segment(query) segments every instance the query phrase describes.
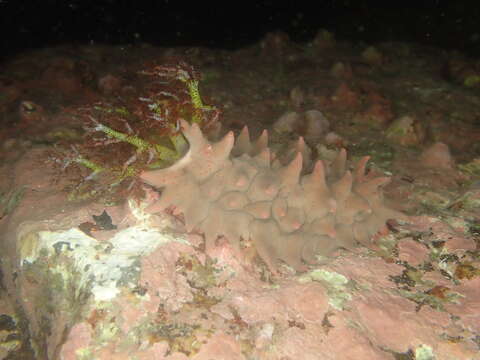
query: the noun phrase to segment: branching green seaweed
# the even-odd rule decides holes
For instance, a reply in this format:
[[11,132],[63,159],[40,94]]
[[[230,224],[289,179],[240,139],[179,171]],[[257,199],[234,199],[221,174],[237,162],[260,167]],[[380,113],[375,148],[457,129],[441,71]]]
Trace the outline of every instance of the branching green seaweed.
[[138,74],[149,76],[153,81],[147,83],[144,96],[128,101],[119,98],[116,103],[101,102],[74,110],[72,116],[79,117],[84,124],[85,132],[82,143],[70,144],[70,150],[61,150],[52,156],[55,163],[65,172],[72,174],[73,183],[69,198],[75,200],[103,196],[110,199],[103,199],[115,202],[131,194],[138,195],[141,190],[137,176],[142,170],[164,167],[170,165],[186,151],[187,143],[179,127],[179,120],[184,119],[191,123],[198,123],[203,129],[217,124],[220,112],[216,107],[204,104],[199,89],[199,74],[190,66],[183,62],[172,65],[156,66],[142,71]]

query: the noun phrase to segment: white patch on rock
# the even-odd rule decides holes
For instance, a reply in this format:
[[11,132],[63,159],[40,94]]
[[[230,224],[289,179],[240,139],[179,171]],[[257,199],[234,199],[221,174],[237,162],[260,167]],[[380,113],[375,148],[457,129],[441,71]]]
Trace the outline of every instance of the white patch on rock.
[[81,281],[77,284],[80,289],[90,285],[96,301],[105,301],[114,298],[120,291],[117,286],[118,282],[134,263],[139,256],[143,256],[152,252],[160,245],[172,241],[187,242],[187,240],[163,233],[159,228],[149,227],[142,223],[117,232],[108,242],[100,242],[76,228],[58,231],[39,231],[36,238],[37,243],[34,251],[20,260],[22,264],[35,262],[39,257],[41,250],[46,250],[49,257],[54,257],[61,253],[71,258],[74,266],[81,275]]

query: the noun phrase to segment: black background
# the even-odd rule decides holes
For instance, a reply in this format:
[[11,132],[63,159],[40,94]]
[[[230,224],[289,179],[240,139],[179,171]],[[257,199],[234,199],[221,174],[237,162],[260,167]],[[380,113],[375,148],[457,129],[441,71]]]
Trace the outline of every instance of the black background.
[[204,46],[234,49],[257,42],[268,32],[279,30],[287,32],[294,41],[305,42],[312,38],[319,29],[327,29],[333,32],[337,39],[355,42],[401,41],[422,43],[448,49],[456,49],[474,56],[480,55],[480,1],[467,0],[369,1],[365,0],[269,1],[235,1],[213,2],[209,1],[139,0],[39,0],[35,1],[13,0],[0,0],[0,54],[4,57],[29,48],[36,48],[68,43],[95,43],[128,44],[145,42],[161,46]]

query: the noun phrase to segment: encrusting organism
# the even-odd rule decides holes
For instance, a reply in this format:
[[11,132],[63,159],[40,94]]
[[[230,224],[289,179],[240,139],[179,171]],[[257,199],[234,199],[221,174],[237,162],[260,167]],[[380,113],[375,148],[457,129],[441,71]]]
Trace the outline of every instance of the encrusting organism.
[[[369,246],[373,236],[392,218],[404,218],[403,214],[385,206],[381,187],[390,181],[388,177],[374,177],[366,174],[367,157],[360,159],[352,173],[347,167],[345,150],[340,150],[335,160],[328,167],[320,160],[316,162],[312,172],[302,176],[302,151],[298,151],[294,159],[284,167],[268,147],[268,135],[266,131],[252,144],[246,127],[235,142],[233,132],[228,132],[220,142],[211,143],[206,139],[198,125],[181,120],[182,132],[189,143],[189,149],[185,155],[170,167],[142,172],[139,177],[149,185],[162,190],[161,198],[147,208],[152,214],[173,206],[177,213],[183,213],[187,231],[195,230],[204,234],[207,252],[214,246],[219,236],[224,236],[238,252],[241,247],[241,239],[251,239],[259,256],[263,259],[272,272],[277,272],[281,260],[298,271],[306,270],[305,263],[315,263],[318,255],[328,255],[338,248],[352,249],[357,242]],[[305,145],[301,138],[298,143]]]

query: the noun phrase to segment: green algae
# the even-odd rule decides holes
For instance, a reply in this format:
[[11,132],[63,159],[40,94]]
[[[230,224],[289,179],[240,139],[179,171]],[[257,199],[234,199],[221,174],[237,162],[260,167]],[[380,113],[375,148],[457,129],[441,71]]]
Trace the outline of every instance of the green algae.
[[345,308],[346,304],[352,297],[349,291],[352,285],[351,282],[345,276],[335,272],[332,272],[321,269],[315,269],[299,277],[298,282],[303,283],[314,281],[319,282],[325,286],[329,300],[329,304],[337,310],[342,310]]
[[25,187],[20,187],[4,193],[0,193],[0,219],[14,211],[14,210],[20,202],[23,196],[25,191]]
[[430,346],[423,344],[421,345],[415,349],[415,360],[435,360],[435,356],[433,350]]

